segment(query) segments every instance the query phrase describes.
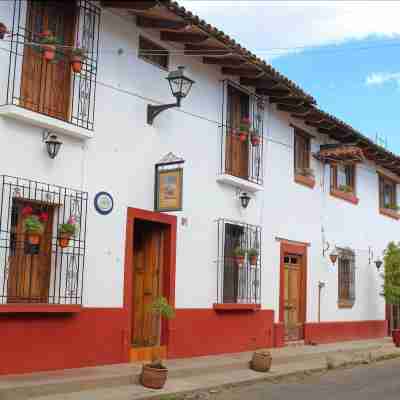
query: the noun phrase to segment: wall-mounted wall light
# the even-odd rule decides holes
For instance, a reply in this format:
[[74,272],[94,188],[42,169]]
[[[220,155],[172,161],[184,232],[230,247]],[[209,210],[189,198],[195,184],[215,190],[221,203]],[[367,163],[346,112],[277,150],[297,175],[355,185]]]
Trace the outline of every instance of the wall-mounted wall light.
[[375,265],[378,271],[379,271],[383,263],[383,262],[379,256],[374,260],[374,252],[371,246],[370,245],[368,249],[369,259],[369,264],[370,266],[373,261]]
[[192,86],[195,82],[189,78],[184,75],[184,66],[179,66],[177,70],[170,72],[166,79],[168,80],[172,94],[176,99],[176,103],[161,105],[153,106],[155,105],[148,105],[147,112],[147,124],[152,125],[155,118],[162,112],[170,108],[180,107],[182,99],[186,97],[191,89]]
[[47,152],[50,158],[53,159],[56,157],[62,145],[62,143],[55,134],[49,131],[45,130],[44,130],[42,134],[42,140],[46,145]]
[[249,203],[251,199],[251,198],[246,192],[242,192],[239,196],[240,201],[242,206],[244,210],[245,209],[247,208]]
[[333,265],[335,265],[337,260],[339,256],[336,246],[329,255],[329,257]]
[[382,265],[383,265],[383,261],[382,261],[379,256],[374,262],[377,269],[379,271]]

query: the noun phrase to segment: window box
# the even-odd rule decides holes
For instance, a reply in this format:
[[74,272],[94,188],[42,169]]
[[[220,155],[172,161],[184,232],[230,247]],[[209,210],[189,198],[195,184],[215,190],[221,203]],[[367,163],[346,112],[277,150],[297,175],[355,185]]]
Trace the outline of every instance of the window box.
[[350,309],[354,307],[354,301],[352,301],[340,300],[338,303],[338,307],[341,308],[346,308]]
[[380,214],[391,218],[397,220],[399,220],[400,218],[400,213],[397,211],[392,209],[386,208],[380,208],[379,210]]
[[214,310],[222,312],[229,311],[256,311],[261,309],[261,305],[259,304],[250,304],[230,303],[223,303],[225,304],[214,303],[213,306]]
[[82,305],[72,305],[64,304],[66,305],[58,304],[5,304],[0,306],[0,313],[35,313],[58,314],[69,314],[78,313],[82,311]]
[[244,191],[252,193],[258,192],[263,190],[263,186],[260,185],[252,182],[250,182],[244,179],[227,174],[222,174],[217,177],[217,182],[235,187],[239,188]]
[[0,116],[11,118],[41,128],[50,130],[56,133],[70,136],[85,140],[93,137],[93,132],[89,130],[82,128],[61,120],[42,114],[38,113],[16,105],[6,105],[4,106],[0,106]]
[[332,196],[346,201],[355,205],[356,205],[359,203],[359,199],[352,193],[342,191],[335,189],[331,189],[331,192],[330,192]]
[[295,174],[295,182],[308,187],[312,189],[315,187],[315,178],[311,176],[307,176],[299,174]]

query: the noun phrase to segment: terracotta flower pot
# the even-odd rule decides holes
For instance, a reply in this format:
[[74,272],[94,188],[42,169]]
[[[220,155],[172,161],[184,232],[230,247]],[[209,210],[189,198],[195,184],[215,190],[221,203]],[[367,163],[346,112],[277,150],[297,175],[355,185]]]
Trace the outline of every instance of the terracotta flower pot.
[[269,371],[271,367],[272,359],[270,352],[266,351],[256,351],[253,355],[252,359],[250,363],[250,368],[258,372],[267,372]]
[[248,137],[248,136],[247,132],[243,131],[242,130],[239,134],[239,140],[242,142],[246,142]]
[[251,138],[251,142],[254,147],[255,145],[255,147],[260,145],[261,141],[261,140],[260,136],[256,135],[252,135]]
[[392,335],[393,341],[396,347],[400,347],[400,329],[395,329],[394,331],[393,329]]
[[143,365],[140,380],[143,386],[154,389],[159,389],[163,388],[167,379],[168,373],[168,369],[159,365],[160,366]]
[[245,257],[243,256],[235,256],[235,261],[238,266],[242,266],[244,263],[244,261]]
[[55,57],[56,47],[55,45],[43,45],[43,56],[46,61],[50,61],[54,60]]
[[40,244],[41,236],[40,234],[34,233],[27,233],[26,236],[27,241],[32,245],[38,245]]
[[67,248],[69,246],[70,242],[71,235],[61,235],[59,238],[59,246],[62,248]]
[[250,256],[249,259],[250,265],[254,266],[257,265],[258,256],[254,255],[255,256]]
[[72,56],[71,61],[71,66],[74,73],[80,73],[82,69],[82,61],[81,57],[77,56]]

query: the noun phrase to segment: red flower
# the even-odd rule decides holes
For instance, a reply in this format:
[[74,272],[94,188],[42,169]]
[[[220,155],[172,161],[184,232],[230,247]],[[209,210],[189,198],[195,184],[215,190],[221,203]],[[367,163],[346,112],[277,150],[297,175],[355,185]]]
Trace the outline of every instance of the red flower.
[[26,217],[31,215],[33,212],[33,211],[32,207],[28,206],[25,206],[22,210],[22,216]]
[[247,117],[246,117],[242,119],[242,123],[245,124],[250,124],[250,119]]
[[47,212],[41,212],[39,216],[39,220],[42,222],[47,222],[49,218],[49,216]]

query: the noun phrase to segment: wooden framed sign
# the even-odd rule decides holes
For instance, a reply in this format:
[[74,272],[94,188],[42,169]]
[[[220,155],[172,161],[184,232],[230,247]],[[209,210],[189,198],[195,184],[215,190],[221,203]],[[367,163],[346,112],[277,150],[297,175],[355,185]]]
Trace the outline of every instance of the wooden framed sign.
[[155,211],[182,211],[183,186],[183,169],[181,166],[184,162],[184,160],[177,157],[170,153],[165,157],[156,165],[155,172]]

